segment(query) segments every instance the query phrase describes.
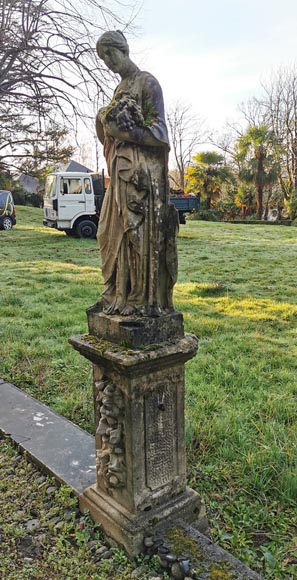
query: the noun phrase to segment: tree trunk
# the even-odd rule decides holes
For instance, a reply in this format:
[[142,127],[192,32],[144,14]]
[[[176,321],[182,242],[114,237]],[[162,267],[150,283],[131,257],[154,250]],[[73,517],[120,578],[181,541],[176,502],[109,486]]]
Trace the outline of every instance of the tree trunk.
[[262,219],[263,209],[263,183],[262,179],[264,162],[264,156],[263,151],[261,146],[258,151],[256,155],[258,161],[256,182],[255,185],[256,185],[257,195],[256,203],[257,207],[257,217],[260,221]]
[[266,221],[268,220],[269,206],[269,202],[271,198],[272,194],[272,187],[270,186],[268,191],[266,203],[265,208],[264,214],[263,218],[265,222]]
[[258,185],[257,190],[257,198],[256,202],[257,210],[257,217],[260,221],[262,219],[263,207],[263,187]]
[[277,205],[277,219],[279,220],[283,219],[282,218],[283,205],[279,203]]

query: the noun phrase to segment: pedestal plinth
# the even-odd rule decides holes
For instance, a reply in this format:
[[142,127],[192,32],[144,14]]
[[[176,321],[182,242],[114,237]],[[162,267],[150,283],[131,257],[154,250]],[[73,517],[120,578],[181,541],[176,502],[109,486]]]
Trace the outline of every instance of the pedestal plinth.
[[[205,530],[206,524],[204,509],[199,494],[186,487],[186,474],[184,432],[184,363],[195,355],[198,344],[197,337],[183,334],[182,317],[179,313],[153,319],[106,316],[94,308],[88,310],[88,317],[90,334],[71,338],[70,342],[79,352],[93,363],[96,445],[97,484],[85,490],[81,497],[81,507],[89,509],[94,519],[101,523],[107,535],[124,547],[131,556],[143,551],[143,539],[150,531],[169,519],[181,518],[190,523],[196,521],[201,530]],[[165,341],[166,327],[171,340]],[[161,337],[162,341],[153,341],[153,336]]]

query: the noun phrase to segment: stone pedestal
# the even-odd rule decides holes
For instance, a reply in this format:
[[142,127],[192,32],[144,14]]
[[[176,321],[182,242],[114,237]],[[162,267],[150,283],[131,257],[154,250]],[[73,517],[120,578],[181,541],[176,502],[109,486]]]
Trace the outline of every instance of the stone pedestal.
[[143,538],[165,521],[179,517],[188,522],[196,522],[202,532],[206,527],[204,509],[199,494],[186,487],[186,475],[184,429],[184,363],[195,355],[197,348],[197,337],[184,334],[181,314],[175,312],[159,318],[127,318],[103,315],[96,306],[88,310],[89,334],[71,338],[70,342],[79,352],[93,363],[96,442],[97,484],[85,490],[81,497],[81,507],[89,509],[94,519],[101,523],[107,535],[123,546],[132,557],[143,550]]

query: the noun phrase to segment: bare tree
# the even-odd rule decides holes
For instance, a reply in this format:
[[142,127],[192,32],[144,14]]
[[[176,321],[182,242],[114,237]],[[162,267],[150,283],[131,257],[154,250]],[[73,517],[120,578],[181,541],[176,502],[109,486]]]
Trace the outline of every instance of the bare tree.
[[263,91],[260,97],[252,99],[240,107],[249,126],[256,125],[266,125],[275,134],[275,156],[280,167],[279,178],[279,183],[285,200],[290,200],[293,195],[297,192],[297,69],[296,65],[285,67],[281,67],[273,73],[268,81],[262,83],[262,87]]
[[272,76],[271,81],[263,86],[264,90],[264,97],[261,103],[264,113],[278,140],[279,148],[279,155],[281,155],[282,169],[280,177],[280,182],[285,199],[289,199],[293,194],[297,192],[297,68],[295,64],[294,66],[280,69]]
[[192,107],[178,101],[174,106],[170,108],[167,114],[167,119],[169,130],[171,143],[175,162],[178,173],[177,185],[183,192],[185,188],[185,175],[186,169],[190,162],[196,147],[205,141],[206,133],[203,120],[198,116],[192,113]]
[[[123,19],[110,8],[96,0],[20,0],[0,0],[0,165],[8,164],[21,153],[24,143],[30,141],[30,131],[34,127],[34,131],[41,135],[45,125],[53,122],[62,126],[76,128],[78,119],[82,117],[88,118],[88,107],[94,100],[108,92],[111,82],[110,74],[102,67],[95,53],[96,40],[104,29],[120,27],[124,28]],[[123,11],[123,2],[109,0],[109,5]],[[133,6],[128,9],[133,15]]]

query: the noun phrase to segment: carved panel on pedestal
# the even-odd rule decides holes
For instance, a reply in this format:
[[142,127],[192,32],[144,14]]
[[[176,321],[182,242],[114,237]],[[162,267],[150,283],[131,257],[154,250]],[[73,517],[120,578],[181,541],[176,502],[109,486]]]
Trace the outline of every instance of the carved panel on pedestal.
[[124,437],[124,398],[122,392],[109,380],[103,380],[95,382],[96,426],[96,454],[97,476],[98,481],[103,481],[106,488],[121,488],[125,486],[126,482],[125,440]]
[[176,438],[176,397],[175,390],[168,384],[146,394],[144,403],[145,417],[146,479],[146,485],[153,490],[169,482],[176,474],[177,469],[176,462],[176,449],[177,445]]

